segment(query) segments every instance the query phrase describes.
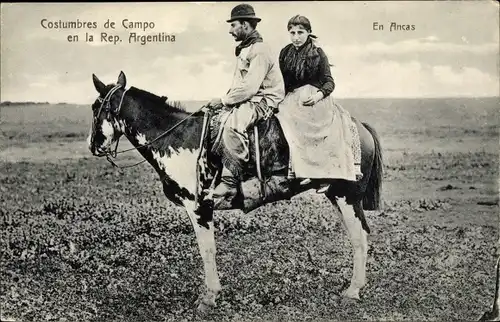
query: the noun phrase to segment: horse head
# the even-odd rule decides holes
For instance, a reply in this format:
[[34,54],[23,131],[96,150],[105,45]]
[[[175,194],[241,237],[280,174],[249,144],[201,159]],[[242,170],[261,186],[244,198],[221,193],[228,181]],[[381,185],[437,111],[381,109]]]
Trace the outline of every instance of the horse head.
[[99,94],[92,106],[93,120],[88,139],[89,148],[93,155],[98,156],[105,156],[112,153],[112,144],[117,143],[119,138],[123,135],[123,129],[119,122],[118,117],[126,90],[126,78],[124,73],[120,72],[117,83],[113,84],[105,85],[93,74],[93,81],[95,88]]

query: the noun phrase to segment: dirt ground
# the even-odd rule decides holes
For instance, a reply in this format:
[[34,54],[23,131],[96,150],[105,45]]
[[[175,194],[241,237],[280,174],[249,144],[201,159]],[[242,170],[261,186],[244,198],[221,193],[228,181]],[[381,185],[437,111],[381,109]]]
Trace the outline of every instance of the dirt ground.
[[[221,321],[264,320],[476,320],[491,306],[495,285],[495,267],[499,224],[498,191],[498,115],[487,110],[474,126],[464,121],[458,126],[437,125],[431,116],[419,121],[421,125],[378,126],[384,149],[385,168],[383,194],[385,208],[382,212],[366,212],[370,227],[367,283],[358,302],[342,299],[339,295],[348,284],[351,275],[352,252],[347,236],[327,199],[310,191],[292,199],[265,206],[245,215],[235,211],[215,213],[218,270],[223,288],[216,309],[205,316],[197,315],[193,304],[203,284],[202,265],[192,227],[182,209],[175,207],[163,197],[159,180],[147,164],[121,171],[113,168],[106,160],[91,157],[87,149],[83,127],[79,134],[39,138],[35,135],[19,136],[15,129],[21,123],[7,122],[0,152],[1,250],[1,318],[22,321],[125,321],[208,320]],[[119,164],[129,164],[139,159],[131,152],[119,160]],[[121,149],[129,146],[122,140]]]

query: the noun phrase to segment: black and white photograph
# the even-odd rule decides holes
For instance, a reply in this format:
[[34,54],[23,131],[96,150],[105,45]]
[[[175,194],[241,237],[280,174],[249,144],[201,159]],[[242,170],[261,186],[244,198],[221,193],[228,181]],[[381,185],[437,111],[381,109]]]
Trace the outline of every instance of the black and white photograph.
[[500,2],[488,1],[278,1],[256,2],[42,2],[1,4],[0,181],[0,322],[40,321],[442,321],[500,321],[500,134]]

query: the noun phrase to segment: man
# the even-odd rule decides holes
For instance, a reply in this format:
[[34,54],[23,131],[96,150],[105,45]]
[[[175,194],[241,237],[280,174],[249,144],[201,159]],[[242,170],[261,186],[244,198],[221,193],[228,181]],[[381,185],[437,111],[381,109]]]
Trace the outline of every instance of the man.
[[231,17],[227,22],[231,23],[229,32],[236,40],[241,42],[236,48],[235,53],[237,60],[232,84],[227,94],[221,98],[212,99],[208,106],[214,109],[223,108],[230,110],[227,119],[222,125],[222,135],[217,150],[221,153],[223,161],[222,182],[214,191],[214,198],[232,196],[236,195],[236,187],[241,179],[243,166],[249,161],[248,132],[257,121],[264,120],[271,116],[277,106],[283,99],[285,94],[283,78],[278,63],[267,44],[266,45],[255,27],[262,20],[256,16],[253,7],[247,4],[240,4],[231,10]]

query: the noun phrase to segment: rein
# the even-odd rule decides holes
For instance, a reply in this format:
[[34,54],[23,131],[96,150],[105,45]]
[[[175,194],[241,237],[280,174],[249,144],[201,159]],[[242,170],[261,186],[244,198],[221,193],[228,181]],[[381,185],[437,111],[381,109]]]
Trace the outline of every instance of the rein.
[[[128,152],[133,150],[137,150],[140,148],[149,146],[172,131],[195,114],[197,113],[206,107],[206,105],[204,105],[183,119],[178,122],[173,126],[148,143],[137,146],[121,151],[117,151],[119,143],[119,139],[117,139],[114,151],[110,151],[105,154],[107,161],[111,163],[114,167],[121,168],[128,168],[136,166],[143,163],[147,161],[146,159],[134,164],[125,166],[120,166],[114,162],[112,158],[116,158],[118,154]],[[97,98],[101,102],[101,106],[97,115],[97,118],[99,118],[101,111],[106,103],[110,106],[110,101],[111,97],[118,89],[122,87],[121,85],[115,85],[108,93],[104,99]],[[120,101],[120,103],[116,111],[116,115],[120,112],[124,97],[128,89],[125,89]],[[94,140],[95,132],[95,123],[94,121],[92,129],[93,133],[92,138],[92,145]],[[108,112],[111,113],[111,109],[109,108]]]

